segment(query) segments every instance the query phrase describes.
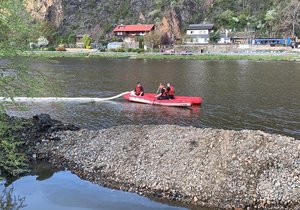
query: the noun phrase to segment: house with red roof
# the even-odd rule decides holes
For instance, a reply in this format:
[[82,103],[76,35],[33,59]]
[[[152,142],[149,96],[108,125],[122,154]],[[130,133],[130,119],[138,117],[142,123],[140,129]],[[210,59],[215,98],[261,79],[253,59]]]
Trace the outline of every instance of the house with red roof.
[[139,24],[137,25],[120,25],[116,26],[113,32],[116,37],[123,39],[124,42],[134,42],[136,41],[136,37],[140,36],[144,36],[145,34],[150,32],[154,30],[155,26],[154,24]]

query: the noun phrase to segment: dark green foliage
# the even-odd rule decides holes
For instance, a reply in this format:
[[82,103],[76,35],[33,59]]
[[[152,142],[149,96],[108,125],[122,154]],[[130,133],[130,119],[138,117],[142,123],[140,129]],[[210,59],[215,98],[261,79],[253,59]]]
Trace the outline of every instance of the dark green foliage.
[[209,41],[213,43],[217,43],[220,39],[220,36],[219,31],[213,31],[215,32],[211,32],[209,35]]
[[[28,50],[29,42],[35,41],[41,35],[40,26],[39,24],[33,24],[31,19],[24,8],[23,1],[21,0],[6,0],[4,1],[0,1],[0,30],[6,36],[2,36],[0,42],[0,96],[3,97],[12,98],[15,96],[31,96],[35,94],[41,95],[45,91],[45,87],[49,87],[49,83],[45,79],[46,74],[42,74],[38,71],[30,72],[28,70],[31,63],[34,63],[32,58],[19,56],[27,50]],[[25,158],[23,154],[20,151],[20,147],[23,143],[14,134],[19,125],[11,123],[5,113],[5,105],[2,101],[0,104],[0,178],[4,176],[17,176],[23,173],[26,165],[24,162]]]
[[21,153],[19,149],[22,144],[22,142],[16,139],[14,133],[15,135],[16,131],[21,124],[17,124],[12,122],[10,122],[9,118],[3,112],[1,113],[0,114],[0,146],[0,177],[5,177],[10,176],[14,177],[18,176],[26,171],[24,168],[26,165],[24,162],[25,158],[24,154]]
[[48,46],[48,51],[56,51],[56,48],[52,46],[50,46],[49,48]]
[[139,49],[143,49],[144,47],[143,40],[141,39],[139,39]]

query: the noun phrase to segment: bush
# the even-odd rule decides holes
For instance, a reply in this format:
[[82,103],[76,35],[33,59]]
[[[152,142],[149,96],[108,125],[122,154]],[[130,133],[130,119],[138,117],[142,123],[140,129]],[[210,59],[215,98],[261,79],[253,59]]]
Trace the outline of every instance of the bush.
[[48,51],[56,51],[56,48],[52,46],[50,46],[49,48],[48,46]]
[[24,143],[17,139],[16,139],[14,135],[17,131],[18,125],[15,123],[11,124],[9,117],[5,114],[0,112],[0,122],[1,120],[0,129],[0,179],[4,177],[10,176],[15,177],[25,172],[26,172],[25,167],[26,167],[25,160],[25,155],[20,152],[21,145]]
[[92,39],[89,35],[85,34],[82,39],[84,47],[85,49],[87,46],[91,46],[92,40]]
[[60,47],[56,48],[56,51],[66,51],[65,47],[58,46]]
[[126,52],[124,48],[119,48],[115,49],[116,51],[117,52]]
[[130,48],[126,51],[131,52],[137,52],[139,50],[134,48]]
[[137,49],[137,53],[144,53],[146,51],[143,49]]

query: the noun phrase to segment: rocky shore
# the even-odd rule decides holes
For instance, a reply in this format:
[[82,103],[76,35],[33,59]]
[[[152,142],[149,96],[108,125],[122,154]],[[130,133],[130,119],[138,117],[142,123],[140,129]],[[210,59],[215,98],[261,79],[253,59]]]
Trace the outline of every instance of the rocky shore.
[[135,126],[127,125],[96,131],[82,129],[70,131],[66,129],[56,129],[43,136],[35,144],[35,156],[39,159],[47,159],[56,165],[65,167],[87,180],[109,187],[138,193],[143,195],[174,200],[195,206],[204,206],[221,208],[264,209],[300,209],[300,141],[290,137],[249,130],[235,131],[212,129],[205,129],[172,125],[155,125]]

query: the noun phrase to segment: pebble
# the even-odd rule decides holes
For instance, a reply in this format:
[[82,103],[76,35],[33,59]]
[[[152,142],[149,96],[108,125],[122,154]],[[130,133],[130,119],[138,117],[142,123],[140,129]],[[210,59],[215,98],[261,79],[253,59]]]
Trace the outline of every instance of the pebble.
[[36,146],[39,154],[43,156],[49,156],[50,161],[62,166],[68,165],[69,170],[81,175],[89,180],[100,184],[148,195],[154,195],[172,200],[173,199],[196,205],[205,205],[220,208],[235,207],[276,209],[285,208],[288,204],[290,209],[296,209],[296,206],[300,206],[300,195],[298,190],[292,190],[299,188],[300,148],[299,140],[289,137],[250,130],[232,131],[219,129],[183,127],[175,125],[126,125],[95,131],[83,129],[75,131],[61,131],[54,134],[59,140],[51,141],[47,138]]

